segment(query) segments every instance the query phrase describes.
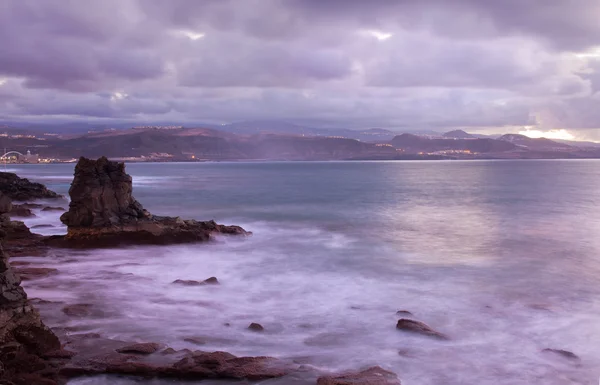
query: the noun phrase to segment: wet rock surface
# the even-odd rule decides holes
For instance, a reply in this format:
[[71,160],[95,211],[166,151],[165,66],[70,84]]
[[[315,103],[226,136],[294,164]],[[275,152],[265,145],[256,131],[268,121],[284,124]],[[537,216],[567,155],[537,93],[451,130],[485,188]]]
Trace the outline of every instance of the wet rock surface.
[[37,199],[53,199],[62,198],[62,196],[46,188],[43,184],[32,182],[25,178],[19,178],[15,173],[0,172],[0,191],[10,199],[14,201],[29,201]]
[[[108,340],[84,340],[75,345],[75,350],[82,352],[72,358],[70,362],[61,369],[61,374],[67,377],[76,377],[85,375],[104,374],[116,374],[149,377],[159,377],[191,380],[214,379],[259,380],[281,377],[286,375],[297,369],[296,365],[290,364],[271,357],[238,357],[226,352],[215,352],[193,351],[185,349],[177,351],[171,348],[167,348],[161,351],[158,347],[153,353],[140,353],[138,348],[131,350],[131,346],[122,346],[123,342]],[[93,353],[88,350],[92,343],[95,347]]]
[[166,244],[207,241],[211,239],[211,235],[216,233],[240,235],[249,234],[239,226],[224,226],[211,221],[184,220],[178,217],[161,217],[150,214],[132,195],[132,178],[125,171],[124,163],[113,162],[104,157],[94,160],[81,157],[75,168],[74,179],[69,191],[71,199],[69,210],[61,216],[61,221],[68,226],[68,234],[64,237],[53,237],[52,242],[65,247],[95,247],[114,246],[122,244]]
[[[0,383],[20,385],[39,384],[56,384],[58,380],[58,367],[61,362],[49,359],[47,353],[62,349],[58,338],[43,323],[37,310],[28,303],[26,294],[20,284],[21,280],[8,263],[8,257],[0,245],[0,360],[2,367],[0,374]],[[11,202],[4,194],[0,193],[0,238],[4,239],[7,233],[6,229],[12,226],[7,214],[12,208]],[[60,359],[56,357],[52,359]]]
[[372,367],[357,373],[351,373],[334,376],[327,376],[319,377],[317,381],[317,385],[400,385],[401,383],[396,374],[392,372],[384,370],[383,368],[376,366],[377,367]]
[[397,323],[396,328],[400,330],[408,332],[422,335],[442,340],[448,340],[449,338],[444,334],[437,331],[433,329],[427,325],[425,323],[409,319],[400,319]]

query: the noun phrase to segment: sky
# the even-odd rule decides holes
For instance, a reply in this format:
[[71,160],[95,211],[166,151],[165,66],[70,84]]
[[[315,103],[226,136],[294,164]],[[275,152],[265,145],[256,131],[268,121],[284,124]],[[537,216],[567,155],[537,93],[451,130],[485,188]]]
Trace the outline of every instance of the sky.
[[424,129],[441,131],[459,128],[472,132],[491,133],[528,131],[582,139],[600,139],[600,2],[596,0],[223,0],[0,0],[0,120],[43,122],[133,122],[225,123],[246,120],[282,120],[313,125],[359,128]]

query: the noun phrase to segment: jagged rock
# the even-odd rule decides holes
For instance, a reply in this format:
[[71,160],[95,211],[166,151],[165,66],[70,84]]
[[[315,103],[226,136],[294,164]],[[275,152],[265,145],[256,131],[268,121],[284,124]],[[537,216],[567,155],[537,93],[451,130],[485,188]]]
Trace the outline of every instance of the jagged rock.
[[27,179],[18,177],[15,173],[0,172],[0,191],[10,199],[18,201],[26,201],[38,199],[58,198],[62,198],[62,196],[46,188],[43,184],[31,182]]
[[251,323],[248,327],[248,329],[256,332],[260,332],[264,331],[264,327],[261,325],[257,323]]
[[435,338],[443,340],[450,339],[442,333],[436,331],[424,323],[418,321],[407,319],[400,319],[397,323],[397,329],[413,333],[415,333]]
[[[113,246],[119,244],[163,244],[208,241],[213,233],[232,234],[249,234],[239,226],[224,226],[211,221],[202,222],[193,220],[183,220],[177,217],[161,217],[150,214],[132,195],[132,178],[125,171],[125,164],[111,161],[104,157],[94,160],[81,157],[75,168],[74,179],[69,191],[71,199],[69,210],[61,216],[61,221],[68,226],[68,233],[62,240],[65,246],[82,247],[90,247]],[[53,241],[60,241],[55,236]]]
[[[51,362],[43,358],[44,354],[61,349],[59,339],[42,323],[38,311],[27,302],[27,296],[20,284],[20,278],[12,269],[3,250],[0,245],[0,361],[2,365],[2,370],[0,374],[0,383],[29,384],[54,384],[57,373]],[[5,195],[0,193],[0,235],[3,239],[7,233],[5,228],[11,224],[6,214],[13,207]],[[42,371],[45,378],[38,376]]]
[[317,385],[401,385],[400,381],[395,373],[385,370],[378,366],[376,366],[357,373],[351,373],[335,376],[325,376],[318,378]]
[[161,345],[157,343],[137,343],[139,344],[129,345],[115,350],[119,353],[128,354],[150,354],[154,353],[160,349]]

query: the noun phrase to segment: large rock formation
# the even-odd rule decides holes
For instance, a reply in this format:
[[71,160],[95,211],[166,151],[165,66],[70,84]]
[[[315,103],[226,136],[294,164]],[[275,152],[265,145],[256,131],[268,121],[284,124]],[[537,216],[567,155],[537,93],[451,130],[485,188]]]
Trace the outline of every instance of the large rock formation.
[[64,240],[69,246],[109,246],[125,243],[135,244],[139,243],[162,244],[207,241],[213,233],[234,234],[248,234],[241,227],[220,225],[212,221],[201,222],[193,220],[183,220],[178,217],[161,217],[150,214],[132,195],[132,178],[125,171],[125,164],[111,161],[104,157],[94,160],[81,157],[75,168],[74,179],[69,191],[71,199],[69,210],[61,216],[61,221],[68,226],[68,233]]
[[6,196],[12,200],[23,201],[28,201],[38,199],[50,199],[61,198],[62,196],[46,188],[43,184],[32,182],[25,178],[19,178],[15,173],[0,172],[0,192],[4,193]]
[[[20,284],[20,279],[9,265],[7,256],[0,245],[0,383],[12,383],[16,385],[35,384],[53,384],[58,372],[56,366],[42,357],[61,348],[58,338],[43,324],[37,311],[27,301],[27,296]],[[10,226],[10,220],[6,214],[11,210],[12,206],[9,198],[0,192],[0,236],[2,240],[6,234],[4,229]]]

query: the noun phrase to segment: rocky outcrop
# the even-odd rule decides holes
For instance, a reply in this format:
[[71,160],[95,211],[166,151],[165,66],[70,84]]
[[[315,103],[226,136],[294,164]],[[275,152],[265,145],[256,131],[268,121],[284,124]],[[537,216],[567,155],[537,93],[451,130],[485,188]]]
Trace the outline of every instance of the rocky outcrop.
[[378,366],[375,366],[357,373],[351,373],[335,376],[325,376],[318,378],[317,385],[401,385],[400,381],[395,373],[385,370]]
[[[37,311],[28,303],[26,294],[20,284],[20,279],[8,263],[8,258],[0,245],[0,362],[2,366],[0,373],[0,383],[12,383],[16,385],[35,384],[54,384],[58,374],[58,369],[55,362],[49,361],[45,358],[48,353],[60,350],[61,346],[58,338],[43,324]],[[4,238],[6,234],[5,228],[10,226],[10,220],[6,214],[11,211],[12,205],[8,198],[0,192],[0,237]]]
[[228,379],[256,381],[272,378],[283,377],[297,368],[272,357],[238,357],[226,352],[209,352],[168,349],[161,353],[145,354],[128,354],[129,352],[118,353],[115,351],[92,357],[74,357],[71,363],[61,369],[61,374],[67,377],[73,377],[106,373],[150,377],[158,377],[175,378],[189,380],[218,379]]
[[0,191],[10,199],[18,201],[28,201],[38,199],[49,199],[62,198],[62,196],[46,188],[43,184],[32,182],[25,178],[19,178],[15,173],[0,172]]
[[208,241],[214,233],[231,234],[249,234],[239,226],[224,226],[211,221],[202,222],[194,220],[183,220],[178,217],[161,217],[150,214],[132,195],[132,177],[125,172],[125,164],[111,161],[104,157],[94,160],[81,157],[75,168],[74,179],[69,191],[71,201],[68,211],[61,216],[61,221],[68,226],[68,233],[64,238],[65,246],[84,247],[112,246],[120,244],[163,244]]

